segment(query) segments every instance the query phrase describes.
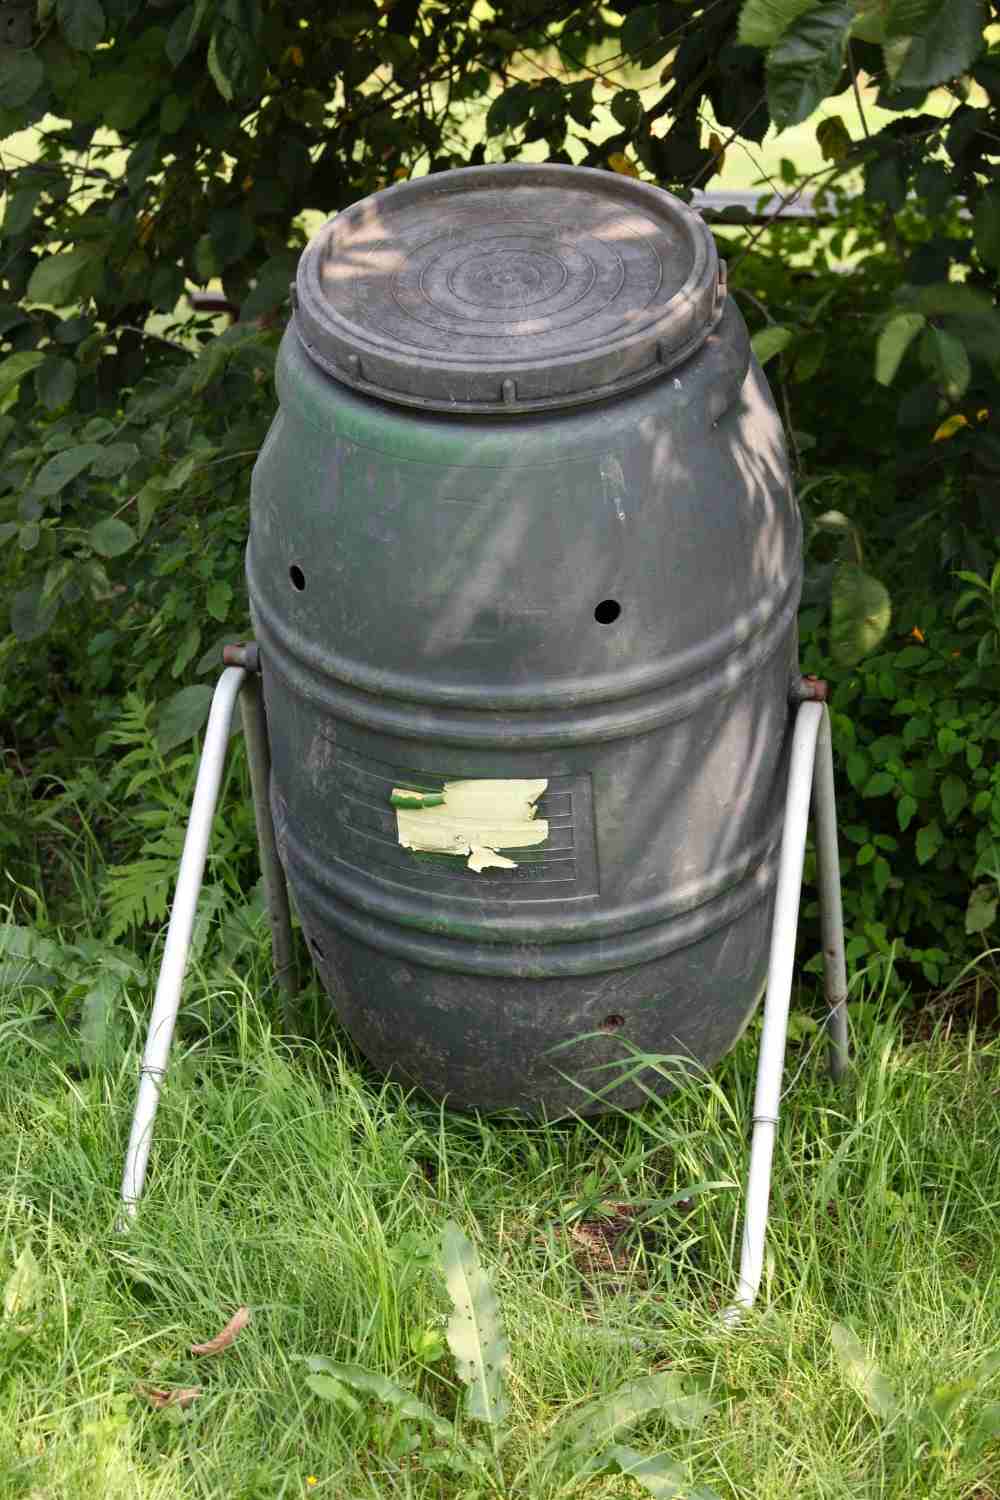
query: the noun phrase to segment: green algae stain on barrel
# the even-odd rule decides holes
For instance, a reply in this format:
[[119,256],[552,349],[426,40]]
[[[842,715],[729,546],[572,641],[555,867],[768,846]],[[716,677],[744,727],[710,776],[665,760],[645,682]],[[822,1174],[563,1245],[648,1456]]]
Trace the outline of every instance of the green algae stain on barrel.
[[[280,848],[314,960],[340,1020],[374,1063],[462,1108],[556,1114],[637,1102],[635,1082],[614,1089],[615,1062],[636,1049],[715,1063],[744,1029],[763,985],[780,832],[801,577],[800,530],[779,421],[705,225],[670,194],[623,177],[577,167],[509,165],[444,173],[393,187],[337,215],[305,249],[278,367],[280,410],[255,467],[247,570],[272,740],[272,796]],[[538,788],[513,819],[503,787]]]

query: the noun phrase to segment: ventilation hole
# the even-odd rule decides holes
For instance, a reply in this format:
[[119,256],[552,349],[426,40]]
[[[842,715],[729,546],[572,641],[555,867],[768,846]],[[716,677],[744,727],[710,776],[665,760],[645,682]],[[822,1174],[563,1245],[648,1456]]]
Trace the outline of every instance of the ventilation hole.
[[621,615],[621,604],[615,599],[604,599],[596,606],[594,612],[594,617],[597,622],[604,625],[613,623]]
[[298,564],[292,564],[289,569],[289,577],[294,588],[298,591],[304,591],[306,584],[304,572]]
[[613,1032],[621,1028],[624,1024],[624,1017],[619,1014],[612,1014],[607,1016],[601,1024],[599,1029],[604,1032],[608,1033]]

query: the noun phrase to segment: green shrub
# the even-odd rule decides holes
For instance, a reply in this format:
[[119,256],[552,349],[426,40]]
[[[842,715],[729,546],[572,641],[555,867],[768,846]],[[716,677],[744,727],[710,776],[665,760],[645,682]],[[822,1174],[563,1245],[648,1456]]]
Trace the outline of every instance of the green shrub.
[[[995,922],[1000,839],[1000,701],[996,658],[989,646],[990,628],[963,630],[954,618],[954,605],[924,601],[904,617],[909,630],[886,641],[879,651],[848,672],[838,671],[824,648],[824,630],[815,610],[804,612],[803,667],[834,679],[831,712],[836,761],[848,955],[854,967],[887,968],[894,952],[897,972],[904,980],[920,977],[931,987],[950,980],[987,944],[987,931]],[[805,913],[815,923],[818,909],[813,903]],[[1000,584],[1000,564],[993,585]]]

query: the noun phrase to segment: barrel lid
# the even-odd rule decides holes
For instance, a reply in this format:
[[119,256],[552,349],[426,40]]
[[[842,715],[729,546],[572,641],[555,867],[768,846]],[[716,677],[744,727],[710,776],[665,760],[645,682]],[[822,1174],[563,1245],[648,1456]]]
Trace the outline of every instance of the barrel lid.
[[712,235],[698,215],[666,191],[619,174],[575,166],[517,164],[458,169],[415,179],[374,194],[336,215],[311,239],[298,264],[294,325],[309,355],[327,372],[358,390],[398,403],[443,411],[509,413],[568,406],[598,400],[655,378],[687,358],[705,339],[721,315],[726,285]]

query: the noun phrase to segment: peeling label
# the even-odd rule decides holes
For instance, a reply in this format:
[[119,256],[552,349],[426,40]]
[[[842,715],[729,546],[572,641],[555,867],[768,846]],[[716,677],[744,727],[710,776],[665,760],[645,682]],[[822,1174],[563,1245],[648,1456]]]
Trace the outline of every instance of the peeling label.
[[473,847],[466,865],[469,869],[479,873],[488,868],[517,868],[517,862],[487,848]]
[[396,810],[398,840],[402,846],[416,851],[468,856],[468,867],[478,873],[489,867],[516,868],[517,863],[498,854],[496,850],[525,848],[544,843],[549,833],[548,821],[536,817],[536,803],[548,786],[547,779],[515,780],[478,779],[446,782],[439,797],[431,793],[425,801],[417,801],[421,794],[394,787],[389,801]]

